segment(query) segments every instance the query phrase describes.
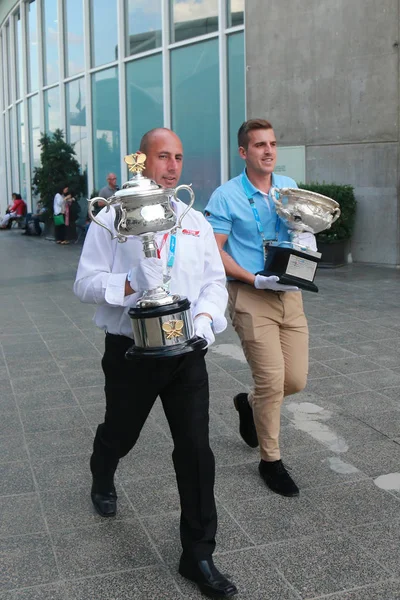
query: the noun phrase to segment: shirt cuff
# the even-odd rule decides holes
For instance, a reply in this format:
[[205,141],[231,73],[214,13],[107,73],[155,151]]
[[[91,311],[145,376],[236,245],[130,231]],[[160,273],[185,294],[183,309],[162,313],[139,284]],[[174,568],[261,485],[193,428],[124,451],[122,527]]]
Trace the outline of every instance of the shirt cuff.
[[136,293],[125,296],[125,285],[127,274],[125,273],[116,273],[109,275],[104,296],[106,303],[112,306],[118,306],[129,307],[134,306],[140,294]]
[[207,313],[211,315],[213,323],[212,325],[213,329],[216,334],[223,332],[227,326],[227,321],[224,315],[218,307],[213,303],[207,300],[198,299],[200,300],[196,304],[195,309],[193,314],[193,318],[194,318],[201,313]]

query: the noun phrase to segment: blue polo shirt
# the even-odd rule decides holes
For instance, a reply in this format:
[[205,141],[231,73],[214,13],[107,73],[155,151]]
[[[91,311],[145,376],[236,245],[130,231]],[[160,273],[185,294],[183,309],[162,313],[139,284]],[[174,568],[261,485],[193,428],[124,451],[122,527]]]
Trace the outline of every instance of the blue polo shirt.
[[[288,229],[277,215],[274,203],[271,197],[257,189],[249,180],[244,169],[242,174],[230,180],[215,190],[205,208],[205,214],[215,233],[225,234],[229,236],[223,249],[243,268],[252,273],[256,273],[264,268],[264,260],[262,240],[248,196],[251,195],[258,211],[264,232],[264,239],[269,240],[289,241]],[[272,187],[283,188],[283,187],[298,188],[296,182],[289,177],[272,174]]]

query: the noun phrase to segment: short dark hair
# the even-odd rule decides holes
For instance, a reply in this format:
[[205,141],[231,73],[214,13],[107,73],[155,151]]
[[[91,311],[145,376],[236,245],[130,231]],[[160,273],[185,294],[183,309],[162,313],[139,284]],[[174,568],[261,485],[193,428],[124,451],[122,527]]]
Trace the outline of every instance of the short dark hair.
[[14,199],[22,199],[21,195],[18,193],[14,193],[16,192],[12,193],[12,196],[16,198]]
[[249,136],[248,135],[250,131],[262,129],[273,129],[272,124],[268,121],[264,119],[256,118],[258,119],[251,119],[244,122],[240,127],[238,131],[238,146],[247,149],[249,140]]

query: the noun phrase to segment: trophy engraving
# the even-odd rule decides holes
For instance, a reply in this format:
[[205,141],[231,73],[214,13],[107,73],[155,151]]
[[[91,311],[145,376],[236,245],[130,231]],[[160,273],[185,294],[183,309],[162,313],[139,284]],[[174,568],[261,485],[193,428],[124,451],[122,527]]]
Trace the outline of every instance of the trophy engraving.
[[301,234],[307,232],[315,234],[330,228],[333,223],[338,219],[341,213],[339,204],[333,199],[311,191],[295,188],[272,188],[270,192],[275,205],[278,216],[285,224],[289,230],[290,242],[273,242],[266,247],[265,267],[259,274],[266,275],[278,275],[281,284],[295,285],[302,289],[317,292],[319,288],[313,283],[318,263],[321,259],[321,253],[310,248],[301,238]]
[[[148,257],[157,257],[157,246],[154,237],[160,232],[167,233],[175,239],[184,218],[194,203],[195,196],[191,186],[181,185],[173,189],[166,189],[142,174],[145,169],[146,155],[139,151],[124,158],[133,177],[108,199],[94,198],[89,201],[88,213],[92,221],[107,230],[113,239],[120,243],[126,242],[129,236],[136,236],[141,239],[144,255]],[[126,353],[126,358],[159,357],[168,357],[202,349],[208,344],[205,340],[194,336],[194,329],[189,300],[176,294],[171,294],[165,285],[170,279],[169,273],[164,276],[164,285],[151,290],[145,290],[137,301],[136,306],[130,309],[128,313],[132,321],[134,344]],[[99,217],[94,215],[93,210],[94,204],[101,199],[106,205],[105,211],[109,212],[112,206],[115,212],[114,231],[106,226]],[[189,204],[179,217],[174,210],[171,200],[179,200],[177,193],[182,190],[186,190],[190,196]]]

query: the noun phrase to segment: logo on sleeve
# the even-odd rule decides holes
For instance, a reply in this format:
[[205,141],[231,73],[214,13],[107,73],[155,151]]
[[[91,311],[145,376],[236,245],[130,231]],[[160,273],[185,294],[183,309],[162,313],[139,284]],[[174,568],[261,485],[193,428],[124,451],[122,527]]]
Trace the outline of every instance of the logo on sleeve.
[[196,237],[200,237],[200,232],[199,230],[195,230],[183,229],[182,232],[182,234],[186,235],[190,235]]

